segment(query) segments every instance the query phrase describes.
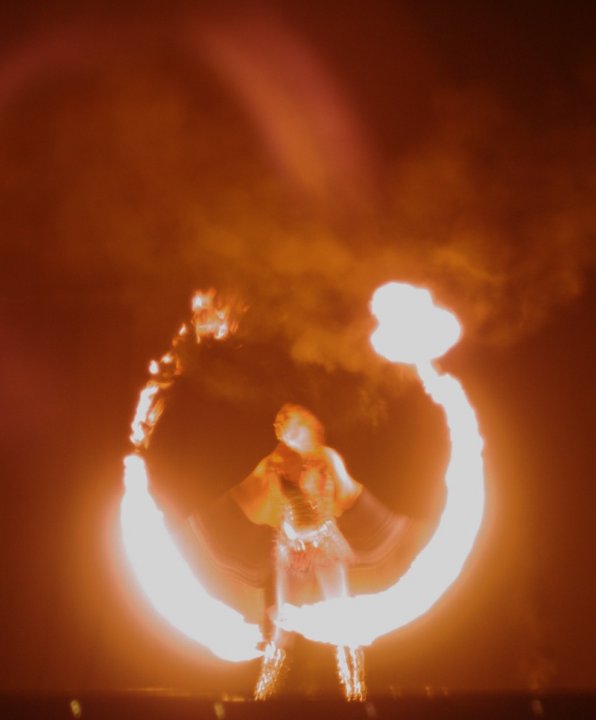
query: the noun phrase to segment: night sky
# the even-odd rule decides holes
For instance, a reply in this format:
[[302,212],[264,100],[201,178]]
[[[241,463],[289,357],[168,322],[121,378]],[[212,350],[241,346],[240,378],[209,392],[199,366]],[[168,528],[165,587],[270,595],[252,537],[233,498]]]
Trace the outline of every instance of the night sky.
[[[188,310],[193,289],[213,286],[240,299],[247,309],[237,335],[226,346],[197,350],[174,390],[148,455],[154,490],[174,529],[241,480],[273,446],[272,419],[284,401],[303,402],[319,415],[352,473],[393,510],[432,525],[440,512],[447,447],[442,418],[408,370],[392,367],[375,356],[366,339],[373,326],[367,307],[374,288],[392,278],[423,285],[461,318],[465,338],[439,364],[460,379],[475,407],[486,443],[487,511],[479,539],[459,580],[427,615],[367,650],[368,683],[372,693],[546,689],[596,690],[596,582],[594,578],[596,295],[596,22],[589,2],[349,2],[169,3],[14,3],[0,8],[0,434],[3,444],[0,501],[0,691],[116,690],[163,687],[181,692],[250,695],[259,664],[227,665],[179,636],[147,607],[123,560],[116,527],[129,425],[149,360],[165,351]],[[297,640],[287,688],[301,692],[336,691],[331,650]]]

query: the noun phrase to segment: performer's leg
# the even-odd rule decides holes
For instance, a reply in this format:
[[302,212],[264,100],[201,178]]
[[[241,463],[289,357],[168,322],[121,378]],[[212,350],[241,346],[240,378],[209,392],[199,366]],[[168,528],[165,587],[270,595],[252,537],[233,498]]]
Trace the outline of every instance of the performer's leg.
[[336,646],[336,653],[337,669],[340,682],[343,688],[346,700],[351,701],[358,701],[363,702],[366,698],[366,688],[364,672],[364,653],[362,647]]
[[286,646],[288,642],[289,635],[280,629],[275,622],[277,613],[285,601],[287,577],[284,569],[278,568],[275,577],[275,604],[273,608],[272,628],[270,637],[264,651],[260,673],[254,692],[254,700],[265,700],[272,696],[276,689],[286,658]]
[[339,561],[327,566],[321,567],[317,567],[315,571],[316,577],[322,594],[325,599],[332,599],[348,596],[346,567],[342,562]]
[[[343,646],[336,646],[337,671],[347,701],[364,701],[366,697],[366,689],[364,673],[364,654],[361,647]],[[347,586],[347,575],[345,565],[339,562],[327,567],[317,569],[317,577],[322,593],[326,599],[342,597],[347,597],[348,593]]]
[[266,700],[274,694],[283,668],[286,657],[286,652],[284,648],[277,644],[272,640],[267,645],[264,652],[259,677],[254,692],[254,699],[260,701]]

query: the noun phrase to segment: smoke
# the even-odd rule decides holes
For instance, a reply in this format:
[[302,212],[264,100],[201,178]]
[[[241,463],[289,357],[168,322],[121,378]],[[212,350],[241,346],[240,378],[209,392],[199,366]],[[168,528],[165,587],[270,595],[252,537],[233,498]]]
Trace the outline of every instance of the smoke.
[[[0,223],[14,289],[33,279],[39,286],[93,288],[119,292],[148,316],[197,287],[215,285],[241,294],[249,306],[245,332],[257,343],[278,342],[298,364],[312,364],[328,371],[362,372],[375,361],[366,341],[371,325],[366,306],[376,285],[392,278],[424,283],[462,319],[467,335],[481,342],[511,342],[543,326],[551,313],[578,296],[595,261],[596,175],[591,158],[596,156],[591,113],[596,87],[584,61],[569,88],[558,86],[536,104],[519,103],[495,88],[431,83],[425,121],[406,149],[364,153],[363,123],[352,123],[346,99],[327,91],[331,80],[308,84],[319,68],[305,44],[302,58],[295,42],[289,61],[292,73],[283,74],[283,43],[266,44],[276,29],[269,19],[259,31],[260,60],[251,67],[252,78],[277,61],[277,73],[265,78],[263,95],[240,99],[213,69],[214,58],[206,49],[196,57],[203,35],[180,35],[179,24],[137,33],[125,45],[113,40],[95,43],[93,60],[66,72],[39,73],[15,94],[0,118]],[[263,128],[246,109],[274,94],[284,131],[263,143]],[[333,132],[309,131],[309,121],[319,110],[332,112],[340,144],[331,148]],[[286,120],[299,112],[303,102],[305,118],[293,133]],[[339,156],[352,173],[344,182],[333,164]],[[303,153],[320,162],[291,169]],[[298,104],[285,80],[298,77]],[[293,158],[281,174],[279,164],[287,156]],[[378,185],[367,182],[372,167]],[[150,288],[160,297],[142,298]],[[265,117],[271,133],[271,112]]]
[[398,170],[395,193],[397,201],[395,216],[401,226],[410,229],[413,242],[424,246],[419,258],[430,283],[442,287],[465,322],[465,327],[483,341],[511,342],[540,327],[557,307],[580,295],[586,274],[594,264],[596,214],[590,199],[596,188],[596,175],[589,159],[595,148],[589,117],[544,111],[540,118],[505,107],[483,91],[450,94],[438,102],[439,122],[435,132]]

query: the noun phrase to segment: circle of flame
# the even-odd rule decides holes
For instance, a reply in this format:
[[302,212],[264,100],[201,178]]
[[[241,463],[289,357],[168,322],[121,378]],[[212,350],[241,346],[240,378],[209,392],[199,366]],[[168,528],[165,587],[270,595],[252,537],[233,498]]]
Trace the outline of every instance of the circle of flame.
[[[445,480],[448,498],[434,534],[406,572],[395,584],[381,592],[330,600],[303,606],[283,605],[277,623],[286,630],[296,632],[314,641],[353,646],[368,645],[378,637],[398,629],[428,611],[458,576],[473,546],[483,516],[484,494],[483,444],[475,414],[460,383],[448,374],[439,374],[431,363],[458,341],[461,331],[458,321],[450,312],[436,306],[427,290],[396,282],[379,287],[372,297],[371,310],[379,322],[370,340],[377,353],[391,361],[413,364],[426,392],[444,411],[452,444]],[[260,656],[261,631],[258,625],[247,623],[239,613],[210,595],[182,557],[167,531],[162,514],[149,493],[147,469],[141,456],[131,455],[125,458],[125,492],[121,506],[121,523],[124,546],[138,581],[156,610],[185,635],[210,649],[215,655],[230,661],[248,660]]]

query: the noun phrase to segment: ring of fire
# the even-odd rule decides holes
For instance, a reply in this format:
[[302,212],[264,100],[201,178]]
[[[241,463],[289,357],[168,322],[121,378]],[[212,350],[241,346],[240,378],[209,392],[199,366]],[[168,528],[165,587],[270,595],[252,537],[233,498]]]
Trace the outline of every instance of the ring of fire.
[[[302,606],[284,605],[277,621],[282,627],[315,641],[355,647],[372,643],[376,638],[400,628],[423,614],[439,599],[458,576],[474,544],[484,511],[483,443],[475,414],[460,383],[453,376],[438,373],[432,363],[459,340],[461,329],[454,315],[435,305],[428,291],[395,281],[376,289],[370,306],[379,323],[370,340],[376,352],[392,362],[413,364],[428,396],[444,410],[452,448],[445,478],[447,493],[445,506],[434,534],[399,581],[382,592],[330,600]],[[171,625],[224,660],[245,661],[262,655],[260,626],[246,622],[240,613],[208,594],[169,536],[162,514],[150,494],[147,467],[139,452],[125,457],[124,494],[121,505],[121,528],[124,547],[136,578],[153,606]],[[137,451],[145,447],[164,407],[161,395],[182,371],[178,348],[189,336],[190,326],[184,324],[173,341],[171,350],[158,361],[151,361],[150,372],[153,377],[141,392],[130,439]],[[220,305],[213,291],[194,295],[192,325],[198,343],[205,337],[224,340],[235,327],[229,309]]]

